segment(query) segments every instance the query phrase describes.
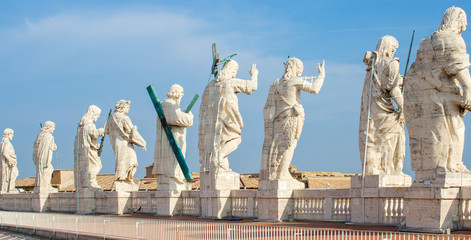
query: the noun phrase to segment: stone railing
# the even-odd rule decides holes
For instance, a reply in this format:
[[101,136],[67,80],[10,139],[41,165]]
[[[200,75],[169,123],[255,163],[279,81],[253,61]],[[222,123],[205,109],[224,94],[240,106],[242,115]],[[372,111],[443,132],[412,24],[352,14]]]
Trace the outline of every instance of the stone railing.
[[28,194],[20,193],[18,194],[5,194],[1,195],[1,209],[15,211],[33,211],[32,202],[32,194]]
[[317,221],[334,220],[349,221],[351,216],[350,207],[349,189],[331,189],[333,190],[326,189],[318,190],[311,189],[307,190],[294,190],[294,219],[299,220],[319,220]]
[[146,213],[155,214],[156,212],[155,206],[156,208],[155,198],[152,198],[152,194],[153,192],[148,191],[144,191],[142,192],[132,192],[132,204],[131,202],[133,212]]
[[50,201],[50,210],[56,212],[75,212],[77,211],[77,207],[76,202],[77,204],[76,198],[76,194],[73,192],[66,192],[62,193],[52,193],[49,195]]
[[462,187],[461,190],[460,194],[459,211],[460,215],[459,216],[459,223],[461,227],[467,228],[471,228],[471,187]]
[[243,190],[233,190],[231,193],[231,203],[232,215],[233,217],[250,218],[257,218],[258,214],[257,207],[258,209],[258,203],[257,198],[258,190],[245,189]]
[[383,210],[381,215],[382,219],[381,223],[383,223],[387,225],[397,225],[401,223],[404,219],[405,217],[405,210],[404,199],[402,198],[397,198],[393,197],[391,198],[382,198],[382,210]]
[[379,196],[381,200],[380,210],[381,208],[380,214],[381,220],[380,218],[380,223],[387,225],[399,225],[405,218],[405,212],[404,195],[405,191],[401,188],[381,188],[379,191]]
[[200,191],[198,190],[186,190],[182,191],[182,214],[184,215],[188,215],[199,216],[201,211],[200,196]]
[[[319,221],[348,221],[361,223],[362,217],[362,198],[359,189],[304,189],[293,191],[292,206],[288,214],[296,220]],[[159,214],[159,207],[162,203],[162,194],[155,191],[138,191],[134,192],[95,192],[95,207],[94,212],[108,214],[135,213]],[[404,190],[397,188],[378,188],[374,191],[366,189],[365,200],[367,208],[365,223],[392,225],[399,225],[405,218],[405,211]],[[234,217],[247,218],[258,218],[258,202],[259,190],[240,189],[242,190],[232,190],[230,196],[230,215]],[[178,205],[173,214],[200,216],[201,212],[200,190],[186,190],[176,195]],[[4,194],[0,196],[0,209],[19,211],[35,211],[32,206],[36,203],[37,194]],[[45,211],[64,212],[76,212],[76,196],[73,192],[52,193],[47,197],[48,207]],[[461,213],[459,219],[463,226],[471,226],[471,188],[463,191],[462,198],[460,204]]]

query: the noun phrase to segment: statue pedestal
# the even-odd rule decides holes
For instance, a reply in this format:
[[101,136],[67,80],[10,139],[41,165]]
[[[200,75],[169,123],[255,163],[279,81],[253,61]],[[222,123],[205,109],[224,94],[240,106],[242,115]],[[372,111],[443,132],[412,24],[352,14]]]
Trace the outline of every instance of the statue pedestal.
[[49,193],[34,193],[33,192],[31,202],[32,200],[32,208],[34,212],[45,212],[50,210],[50,204]]
[[258,221],[284,221],[288,220],[293,217],[294,202],[293,195],[293,190],[298,189],[305,189],[305,184],[296,180],[292,179],[285,180],[263,180],[259,181],[258,213]]
[[471,173],[456,173],[448,172],[438,173],[435,171],[417,171],[415,180],[411,187],[406,190],[405,198],[406,206],[406,228],[413,230],[424,230],[442,232],[448,228],[452,230],[456,229],[460,227],[460,199],[469,199],[471,196]]
[[182,215],[183,203],[182,195],[180,190],[158,190],[152,193],[152,198],[156,206],[156,216],[167,216]]
[[192,188],[191,184],[186,182],[182,183],[176,181],[172,178],[162,175],[157,175],[157,182],[158,186],[157,187],[158,191],[164,190],[163,191],[183,190],[191,190]]
[[[365,176],[364,188],[362,190],[362,176],[352,176],[351,179],[350,200],[351,222],[363,224],[365,223],[391,225],[396,226],[400,223],[404,210],[404,202],[400,199],[403,199],[405,194],[405,190],[410,186],[412,181],[410,176],[403,174],[399,175],[369,175]],[[387,210],[396,213],[391,215]]]
[[117,214],[122,214],[131,212],[132,203],[131,192],[127,192],[121,191],[117,192],[113,191],[111,192],[99,192],[95,193],[96,199],[96,213]]
[[92,188],[80,188],[77,194],[78,194],[77,198],[79,202],[78,206],[79,206],[76,213],[81,214],[88,214],[95,213],[96,209],[96,200],[95,193],[99,192],[103,192],[98,189]]
[[[411,186],[412,182],[411,176],[404,174],[399,175],[365,175],[365,188],[370,188],[391,187],[407,187]],[[351,188],[362,188],[362,175],[351,176]]]
[[438,232],[442,232],[449,227],[452,230],[458,228],[459,212],[459,201],[460,188],[456,187],[452,188],[428,187],[412,187],[406,190],[405,198],[406,206],[406,228],[412,230],[422,230]]
[[124,181],[115,181],[114,183],[113,190],[117,191],[118,192],[126,192],[139,191],[139,183],[132,183]]
[[413,182],[412,187],[452,187],[471,186],[471,172],[462,173],[444,172],[440,173],[435,170],[430,170],[428,171],[416,171],[414,183]]
[[202,217],[211,218],[220,218],[227,217],[232,215],[231,200],[230,196],[231,190],[235,190],[240,189],[240,174],[230,171],[213,172],[205,171],[202,168],[200,176],[201,176],[200,185],[201,187],[200,194],[202,210],[201,215]]

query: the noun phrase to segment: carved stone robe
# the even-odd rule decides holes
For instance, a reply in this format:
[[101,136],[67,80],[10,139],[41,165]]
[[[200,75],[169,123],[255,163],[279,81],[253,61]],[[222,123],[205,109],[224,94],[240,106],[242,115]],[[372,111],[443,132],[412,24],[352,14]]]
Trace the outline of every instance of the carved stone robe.
[[15,186],[15,182],[18,175],[17,160],[13,146],[7,137],[3,139],[0,145],[0,165],[1,169],[0,182],[1,183],[0,190],[1,193],[12,192],[16,192]]
[[35,192],[43,192],[54,191],[51,184],[51,180],[54,169],[52,165],[52,160],[53,152],[57,150],[57,147],[54,141],[54,138],[50,132],[42,131],[37,137],[35,141],[34,146],[33,159],[36,166],[36,175]]
[[136,151],[135,153],[134,144],[142,147],[146,146],[146,142],[137,131],[137,127],[133,125],[130,118],[123,113],[115,112],[109,118],[105,126],[106,132],[110,137],[110,141],[115,154],[116,165],[115,172],[115,180],[133,182],[133,177],[138,165]]
[[[207,86],[203,94],[199,117],[199,143],[200,161],[205,167],[209,169],[209,163],[223,171],[230,171],[227,157],[230,152],[236,150],[241,141],[241,130],[243,127],[243,121],[239,111],[238,102],[236,94],[241,93],[251,94],[257,87],[257,81],[236,79],[229,79],[221,81],[211,81]],[[223,147],[228,149],[224,154],[220,154]]]
[[462,172],[467,170],[462,161],[465,126],[463,120],[466,111],[461,106],[463,95],[461,87],[456,77],[457,72],[470,67],[469,56],[466,52],[466,46],[463,38],[455,33],[447,31],[434,33],[421,41],[420,46],[417,52],[416,62],[411,66],[405,86],[405,110],[406,124],[410,139],[411,164],[412,170],[419,171],[435,170],[457,172]]
[[[375,174],[402,174],[403,162],[405,155],[405,133],[403,125],[400,120],[400,114],[395,108],[391,94],[392,89],[403,85],[403,81],[402,77],[399,73],[399,59],[395,58],[390,60],[380,58],[375,62],[374,71],[374,77],[371,81],[372,68],[371,63],[369,63],[362,93],[359,132],[359,148],[361,161],[364,161],[365,145],[365,139],[367,149],[366,174],[373,174],[370,172],[375,172]],[[366,134],[369,101],[370,103],[370,116],[368,134],[368,139],[366,139]],[[371,97],[370,94],[370,83],[371,85]]]
[[[288,170],[294,151],[301,134],[304,121],[304,110],[300,102],[300,94],[302,90],[309,92],[303,79],[298,77],[287,79],[278,79],[271,84],[267,100],[263,110],[265,134],[262,153],[261,180],[271,180],[280,179],[280,173]],[[280,169],[285,167],[287,169]]]
[[83,188],[86,188],[91,186],[95,188],[102,188],[97,182],[96,177],[98,173],[102,167],[101,159],[98,155],[98,150],[100,145],[97,141],[97,139],[100,135],[95,125],[91,119],[87,119],[86,121],[80,122],[77,128],[77,132],[75,140],[75,163],[74,165],[76,177],[76,186]]
[[[162,127],[160,119],[157,117],[157,134],[155,148],[153,174],[162,175],[166,177],[171,178],[179,184],[183,184],[185,179],[182,171],[180,167],[164,130]],[[167,122],[171,127],[175,137],[184,156],[186,151],[186,128],[193,125],[193,114],[182,112],[179,105],[172,100],[167,99],[161,102],[163,111]]]

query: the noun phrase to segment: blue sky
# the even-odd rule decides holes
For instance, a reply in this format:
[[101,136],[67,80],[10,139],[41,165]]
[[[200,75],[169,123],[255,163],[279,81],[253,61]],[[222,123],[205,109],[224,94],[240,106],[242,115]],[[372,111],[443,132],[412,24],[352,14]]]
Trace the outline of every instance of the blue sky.
[[[33,143],[40,130],[39,123],[49,120],[56,123],[55,137],[58,149],[53,159],[54,168],[73,169],[73,145],[77,124],[90,105],[95,104],[103,110],[102,116],[97,122],[98,128],[104,125],[108,111],[121,99],[131,100],[130,117],[148,143],[148,152],[137,151],[140,167],[135,177],[145,176],[144,166],[151,164],[154,154],[156,114],[145,89],[148,84],[153,84],[162,99],[171,85],[178,82],[186,90],[181,106],[186,106],[196,92],[202,94],[210,73],[212,42],[217,43],[219,54],[224,57],[237,52],[235,59],[240,65],[238,77],[249,79],[247,69],[255,62],[260,72],[258,90],[251,95],[239,94],[239,107],[245,123],[240,147],[229,156],[230,166],[235,172],[250,173],[259,172],[264,132],[262,111],[270,83],[282,75],[284,62],[288,56],[299,57],[304,63],[304,75],[317,75],[316,63],[326,59],[326,78],[324,86],[318,95],[302,94],[302,101],[306,115],[305,125],[291,164],[304,171],[334,171],[348,173],[361,173],[357,139],[361,92],[365,73],[362,59],[365,51],[373,50],[380,37],[388,34],[397,37],[400,46],[395,55],[401,59],[401,74],[404,70],[412,29],[417,30],[411,58],[412,64],[420,40],[436,30],[446,9],[454,5],[471,12],[471,1],[334,1],[177,1],[57,1],[1,1],[0,6],[0,78],[2,93],[0,97],[2,111],[0,129],[11,128],[16,131],[13,143],[17,153],[20,178],[34,176],[35,168],[32,159]],[[187,161],[192,171],[199,171],[197,142],[199,101],[193,109],[196,119],[193,127],[188,129]],[[107,138],[102,156],[103,168],[101,173],[114,173],[114,155]],[[464,163],[471,168],[471,145],[465,144]],[[467,45],[471,44],[471,34],[469,30],[462,35]],[[409,154],[406,155],[405,172],[411,174]],[[468,115],[464,121],[471,127]],[[471,136],[468,130],[466,137],[469,143]]]

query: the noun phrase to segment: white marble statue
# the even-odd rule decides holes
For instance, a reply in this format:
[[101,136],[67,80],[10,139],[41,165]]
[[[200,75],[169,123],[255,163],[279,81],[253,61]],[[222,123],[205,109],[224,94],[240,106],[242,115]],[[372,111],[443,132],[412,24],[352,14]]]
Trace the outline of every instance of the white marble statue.
[[226,62],[214,81],[210,82],[205,89],[202,100],[199,117],[199,139],[200,161],[206,169],[213,169],[210,171],[223,171],[230,172],[228,155],[235,150],[241,142],[241,130],[243,127],[243,123],[241,115],[239,111],[237,93],[243,93],[250,94],[257,89],[257,81],[258,71],[254,63],[249,71],[252,80],[244,80],[235,78],[238,70],[238,66],[237,62],[233,60]]
[[[153,174],[157,174],[158,190],[181,190],[185,189],[185,178],[176,158],[159,118],[157,118],[157,135],[155,147]],[[186,149],[186,128],[193,125],[193,116],[192,112],[186,113],[180,110],[180,102],[184,93],[183,88],[177,84],[173,84],[167,94],[168,99],[161,101],[163,112],[167,122],[171,127],[175,137],[184,156],[185,155]]]
[[[399,72],[399,58],[394,58],[394,54],[399,45],[396,39],[392,36],[386,35],[379,40],[375,51],[370,51],[366,53],[363,61],[368,66],[366,70],[367,72],[364,82],[361,104],[359,131],[359,148],[361,161],[365,167],[365,175],[397,175],[402,174],[403,164],[405,153],[405,138],[403,108],[403,100],[402,91],[403,79]],[[365,160],[365,146],[366,148],[366,164],[362,162]],[[372,69],[374,73],[372,78]]]
[[469,172],[462,161],[465,127],[463,118],[467,110],[471,109],[471,80],[469,70],[469,56],[466,51],[466,46],[461,34],[466,28],[466,14],[461,8],[453,7],[446,10],[440,26],[432,35],[421,40],[420,46],[417,52],[416,60],[409,71],[405,83],[405,114],[406,124],[410,138],[411,166],[416,172],[416,182],[422,179],[430,179],[431,174],[449,172]]
[[288,169],[292,160],[293,154],[300,136],[304,122],[304,110],[301,104],[301,92],[304,91],[313,94],[317,94],[320,90],[323,84],[325,77],[325,73],[324,62],[318,65],[319,76],[311,82],[307,81],[307,78],[300,77],[303,71],[303,65],[302,61],[296,58],[289,58],[285,65],[285,70],[283,76],[275,81],[271,84],[266,104],[263,111],[265,131],[265,135],[262,154],[261,175],[261,180],[294,180],[290,174]]
[[78,125],[75,139],[74,156],[75,161],[74,166],[75,182],[75,186],[79,188],[84,188],[101,189],[101,186],[97,182],[96,177],[102,167],[101,159],[98,155],[98,150],[101,144],[97,142],[98,137],[104,136],[104,128],[96,129],[94,122],[100,117],[101,109],[94,105],[90,105],[88,110],[82,118]]
[[0,160],[1,174],[0,176],[1,180],[0,193],[14,193],[18,192],[15,187],[15,182],[18,175],[17,160],[13,146],[10,141],[12,140],[14,132],[11,128],[6,128],[4,131],[2,140],[0,146]]
[[122,100],[116,102],[115,111],[108,119],[105,126],[105,134],[109,134],[111,144],[115,154],[116,165],[115,172],[115,182],[123,182],[133,184],[133,178],[138,166],[137,156],[134,149],[134,145],[141,147],[145,152],[146,148],[146,141],[141,136],[137,130],[137,126],[133,125],[130,118],[126,115],[130,109],[130,101]]
[[55,129],[55,123],[50,121],[46,121],[44,125],[41,129],[41,133],[37,137],[35,141],[34,146],[33,159],[36,166],[36,179],[34,191],[36,193],[42,193],[57,192],[57,189],[52,187],[51,182],[52,174],[54,169],[52,165],[52,160],[53,152],[57,150],[57,147],[54,141],[54,137],[52,135]]

